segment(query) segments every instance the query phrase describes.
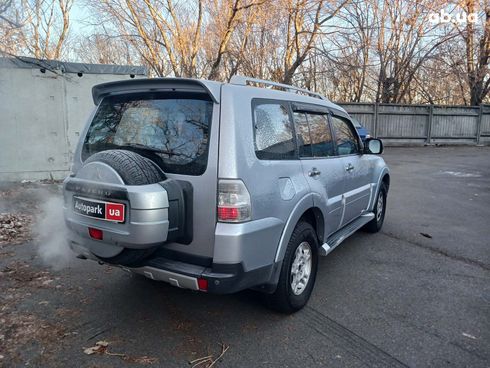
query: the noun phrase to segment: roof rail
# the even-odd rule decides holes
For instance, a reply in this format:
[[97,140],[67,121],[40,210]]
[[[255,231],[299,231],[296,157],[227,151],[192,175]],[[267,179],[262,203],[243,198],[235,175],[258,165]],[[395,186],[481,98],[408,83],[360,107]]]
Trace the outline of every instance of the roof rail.
[[230,80],[229,84],[248,86],[246,85],[261,84],[267,86],[279,88],[285,90],[285,91],[299,94],[303,94],[309,96],[325,100],[323,96],[318,93],[310,91],[306,89],[292,86],[271,81],[254,78],[247,77],[238,75],[234,75]]

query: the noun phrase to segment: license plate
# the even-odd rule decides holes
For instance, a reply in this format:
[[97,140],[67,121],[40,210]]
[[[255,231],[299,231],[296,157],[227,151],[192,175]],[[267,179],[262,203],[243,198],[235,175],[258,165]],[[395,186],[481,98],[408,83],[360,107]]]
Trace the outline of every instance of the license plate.
[[108,221],[119,222],[125,222],[125,205],[120,203],[108,202],[82,198],[74,196],[73,201],[74,212],[88,217],[95,218]]

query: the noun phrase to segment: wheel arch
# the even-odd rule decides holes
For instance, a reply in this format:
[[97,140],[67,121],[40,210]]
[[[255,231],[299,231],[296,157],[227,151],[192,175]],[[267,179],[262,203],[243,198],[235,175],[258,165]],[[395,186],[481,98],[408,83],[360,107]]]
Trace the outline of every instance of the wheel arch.
[[282,264],[288,243],[295,228],[299,222],[304,220],[310,223],[314,228],[317,235],[320,247],[322,245],[325,235],[325,227],[326,209],[324,210],[314,205],[315,196],[319,196],[319,194],[313,193],[309,193],[299,201],[294,208],[285,225],[276,251],[274,270],[272,272],[270,280],[263,290],[269,293],[273,292],[276,288],[279,278]]
[[305,211],[298,221],[295,226],[301,221],[305,221],[312,225],[314,229],[320,244],[323,244],[324,240],[325,226],[325,221],[324,216],[321,210],[317,207],[312,207]]
[[320,244],[322,244],[325,236],[325,210],[315,205],[315,196],[320,196],[315,193],[310,193],[298,201],[298,202],[291,213],[285,225],[276,251],[275,262],[281,262],[284,257],[285,251],[290,238],[296,226],[300,221],[304,220],[310,223],[314,228]]
[[387,188],[388,191],[390,184],[390,176],[389,172],[386,172],[382,177],[382,182]]
[[389,189],[391,177],[390,179],[390,172],[388,168],[389,167],[384,166],[380,173],[377,177],[376,185],[374,195],[371,197],[370,202],[368,207],[369,211],[372,211],[374,207],[375,201],[379,193],[382,184],[384,184],[388,187],[386,188]]

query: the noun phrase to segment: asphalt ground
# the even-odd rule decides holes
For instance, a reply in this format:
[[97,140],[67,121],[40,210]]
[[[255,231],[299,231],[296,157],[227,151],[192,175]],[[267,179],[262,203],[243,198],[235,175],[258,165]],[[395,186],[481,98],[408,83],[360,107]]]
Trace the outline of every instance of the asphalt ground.
[[[215,367],[490,367],[490,147],[418,147],[414,148],[387,148],[384,157],[391,169],[391,184],[384,227],[378,234],[356,233],[327,257],[321,259],[315,289],[307,307],[294,315],[284,316],[266,309],[259,294],[252,291],[220,296],[178,289],[169,285],[130,275],[121,270],[89,261],[73,260],[68,267],[56,271],[43,263],[37,253],[38,240],[0,246],[0,366],[11,367],[191,367],[190,361],[203,357],[213,356],[197,367],[207,367],[224,351]],[[42,197],[35,193],[58,190],[55,185],[15,185],[13,192],[0,197],[0,211],[30,213]],[[99,340],[109,343],[99,353],[85,354],[84,349],[95,345]],[[2,185],[0,193],[13,187]]]

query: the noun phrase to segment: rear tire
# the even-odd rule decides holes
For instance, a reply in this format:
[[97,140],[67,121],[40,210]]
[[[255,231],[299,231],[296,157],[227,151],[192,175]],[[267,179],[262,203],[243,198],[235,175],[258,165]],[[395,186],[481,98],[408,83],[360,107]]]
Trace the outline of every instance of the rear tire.
[[[313,227],[308,222],[299,222],[294,230],[287,247],[281,270],[279,281],[276,289],[274,293],[265,295],[266,301],[269,307],[280,312],[290,314],[302,309],[307,303],[311,295],[315,282],[318,265],[318,241]],[[304,276],[308,273],[308,277]]]
[[377,197],[376,199],[376,203],[374,208],[374,212],[375,216],[372,220],[363,227],[363,231],[364,230],[371,233],[375,233],[380,231],[383,225],[386,209],[387,189],[386,184],[382,183]]
[[[164,174],[153,161],[132,151],[124,150],[108,150],[96,153],[88,158],[84,163],[97,162],[102,162],[112,167],[119,175],[126,185],[144,185],[157,183],[166,179]],[[108,263],[128,266],[136,264],[148,257],[157,249],[155,247],[144,249],[134,249],[126,248],[116,256],[108,258],[98,257],[103,261]]]

